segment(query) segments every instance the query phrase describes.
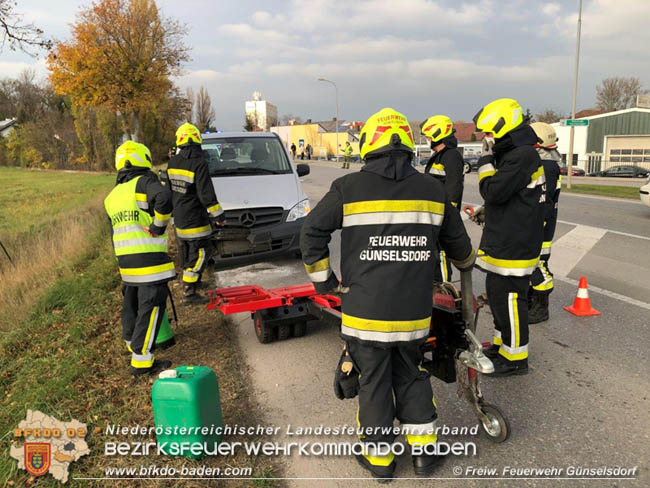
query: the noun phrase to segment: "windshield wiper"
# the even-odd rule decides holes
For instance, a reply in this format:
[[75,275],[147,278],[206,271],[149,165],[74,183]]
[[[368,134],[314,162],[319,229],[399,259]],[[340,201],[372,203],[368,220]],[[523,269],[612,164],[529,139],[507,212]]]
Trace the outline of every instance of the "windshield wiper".
[[218,175],[231,174],[284,174],[284,172],[271,170],[270,169],[253,167],[251,168],[231,168],[217,169],[212,171],[211,174],[213,175],[220,174]]

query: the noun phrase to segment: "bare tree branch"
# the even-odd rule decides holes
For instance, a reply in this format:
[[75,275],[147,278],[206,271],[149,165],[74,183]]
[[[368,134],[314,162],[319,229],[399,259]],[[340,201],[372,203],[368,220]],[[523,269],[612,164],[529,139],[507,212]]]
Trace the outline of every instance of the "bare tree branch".
[[44,32],[32,23],[25,23],[22,16],[14,10],[17,5],[17,0],[0,0],[0,51],[1,53],[6,45],[10,50],[14,51],[18,49],[31,56],[37,56],[33,49],[44,49],[49,50],[52,46],[52,41],[44,37]]

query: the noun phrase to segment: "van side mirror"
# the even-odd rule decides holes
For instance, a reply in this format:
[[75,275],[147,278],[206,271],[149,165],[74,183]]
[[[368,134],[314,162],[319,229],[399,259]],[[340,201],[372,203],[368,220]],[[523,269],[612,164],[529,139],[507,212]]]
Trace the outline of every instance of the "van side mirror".
[[297,173],[299,177],[302,177],[310,174],[310,166],[306,164],[298,164],[297,167]]

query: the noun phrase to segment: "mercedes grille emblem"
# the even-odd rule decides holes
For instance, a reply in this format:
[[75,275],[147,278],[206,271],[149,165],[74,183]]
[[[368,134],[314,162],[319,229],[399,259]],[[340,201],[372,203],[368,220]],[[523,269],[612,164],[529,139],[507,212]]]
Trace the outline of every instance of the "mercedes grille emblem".
[[245,227],[251,227],[255,224],[256,220],[256,218],[254,214],[250,212],[245,212],[243,213],[242,213],[239,219],[241,224]]

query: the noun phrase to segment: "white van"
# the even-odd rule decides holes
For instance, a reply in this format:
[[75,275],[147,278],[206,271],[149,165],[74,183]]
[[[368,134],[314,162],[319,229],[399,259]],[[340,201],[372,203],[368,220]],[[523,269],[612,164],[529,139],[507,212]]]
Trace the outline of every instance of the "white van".
[[257,132],[224,132],[203,135],[202,147],[206,153],[210,173],[217,197],[225,212],[226,220],[225,226],[217,231],[214,236],[216,248],[215,259],[217,267],[221,268],[258,261],[285,254],[299,255],[299,236],[303,221],[310,210],[309,200],[302,190],[299,177],[309,175],[310,169],[306,164],[294,165],[286,148],[276,134]]

